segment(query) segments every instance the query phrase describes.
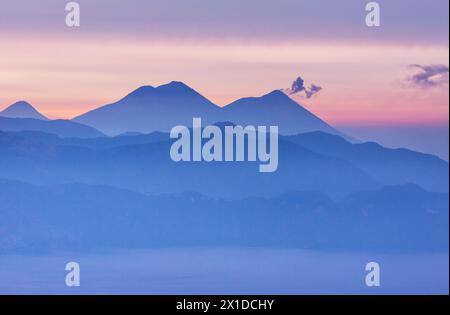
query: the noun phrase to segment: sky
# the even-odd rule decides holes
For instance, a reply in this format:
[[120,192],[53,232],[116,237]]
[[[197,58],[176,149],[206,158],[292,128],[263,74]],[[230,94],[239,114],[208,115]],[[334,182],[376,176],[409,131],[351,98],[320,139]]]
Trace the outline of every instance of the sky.
[[114,102],[141,85],[159,85],[175,80],[184,82],[221,107],[241,97],[263,95],[275,89],[288,89],[294,79],[301,75],[307,85],[314,84],[323,88],[310,99],[301,94],[293,96],[304,106],[331,124],[348,128],[409,127],[448,127],[449,102],[448,75],[448,0],[414,0],[378,1],[381,9],[381,27],[367,27],[365,6],[370,1],[356,0],[337,1],[331,0],[230,0],[224,1],[188,0],[79,0],[81,11],[81,27],[71,29],[65,25],[67,0],[11,1],[0,0],[0,110],[18,100],[28,101],[50,118],[71,118],[102,105]]

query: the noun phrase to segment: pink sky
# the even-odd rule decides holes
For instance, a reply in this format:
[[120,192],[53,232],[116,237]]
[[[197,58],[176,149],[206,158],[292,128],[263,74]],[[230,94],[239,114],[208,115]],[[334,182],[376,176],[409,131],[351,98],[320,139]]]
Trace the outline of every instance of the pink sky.
[[22,98],[32,103],[43,113],[53,118],[71,118],[86,111],[117,100],[141,85],[158,85],[174,80],[183,81],[220,106],[225,105],[241,97],[258,96],[279,88],[286,88],[300,74],[307,83],[314,83],[323,87],[322,91],[311,99],[297,99],[303,105],[329,122],[337,124],[441,124],[448,121],[448,85],[425,90],[408,85],[405,80],[412,72],[408,64],[445,64],[448,59],[448,48],[437,45],[424,47],[420,46],[384,44],[338,44],[260,43],[189,41],[182,42],[166,41],[143,41],[49,38],[17,37],[13,40],[2,40],[0,47],[0,109]]

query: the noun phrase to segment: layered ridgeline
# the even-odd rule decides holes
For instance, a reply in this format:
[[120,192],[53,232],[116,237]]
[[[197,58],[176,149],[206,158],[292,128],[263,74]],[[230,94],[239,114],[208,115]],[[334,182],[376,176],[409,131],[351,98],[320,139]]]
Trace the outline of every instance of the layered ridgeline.
[[205,162],[174,163],[170,158],[168,134],[158,133],[142,135],[95,138],[64,138],[42,132],[27,131],[12,133],[0,132],[0,253],[6,253],[134,248],[158,248],[191,246],[247,246],[335,250],[448,251],[448,163],[433,156],[405,150],[390,150],[374,144],[352,144],[339,137],[318,132],[289,137],[280,137],[279,168],[275,173],[259,173],[256,162],[209,163]]
[[209,198],[195,193],[187,193],[155,196],[106,186],[75,184],[52,186],[37,186],[19,182],[0,180],[1,219],[0,224],[0,253],[63,251],[140,248],[221,247],[225,246],[240,247],[289,248],[335,251],[370,251],[377,250],[401,252],[439,251],[444,252],[448,250],[448,231],[449,225],[448,208],[449,194],[428,192],[415,185],[394,186],[353,194],[339,201],[330,200],[326,195],[318,192],[291,192],[268,198],[255,198],[240,200],[225,200]]
[[105,136],[100,132],[92,127],[84,125],[68,120],[50,120],[39,112],[30,104],[24,101],[20,101],[13,104],[0,112],[0,131],[7,132],[38,131],[56,135],[62,137],[86,138],[101,137]]
[[222,108],[216,105],[194,90],[181,82],[173,82],[157,87],[146,86],[139,88],[122,99],[115,103],[101,107],[75,118],[74,121],[91,126],[109,135],[117,135],[127,132],[133,132],[148,133],[156,131],[162,131],[167,132],[177,125],[191,126],[193,117],[201,117],[204,124],[209,124],[226,121],[241,125],[268,126],[272,125],[279,126],[280,134],[295,134],[313,131],[321,131],[333,134],[343,135],[341,133],[291,99],[281,91],[274,91],[261,97],[243,98]]
[[[367,250],[372,249],[417,251],[448,250],[448,206],[449,172],[448,163],[434,156],[403,149],[387,149],[375,143],[351,143],[331,127],[280,92],[273,92],[259,98],[245,98],[221,109],[182,83],[174,82],[165,86],[140,88],[118,102],[86,114],[73,121],[50,121],[33,118],[0,118],[0,252],[91,249],[104,248],[147,248],[177,246],[260,246],[337,250]],[[282,134],[279,138],[278,167],[275,173],[258,172],[260,162],[174,162],[169,154],[173,141],[167,131],[177,124],[190,125],[193,117],[202,117],[203,126],[214,123],[222,129],[233,122],[243,125],[278,125]],[[95,128],[109,134],[121,136],[106,137]]]
[[329,196],[339,198],[363,190],[378,189],[386,185],[399,185],[414,183],[430,191],[448,192],[448,163],[434,156],[403,149],[396,150],[384,148],[373,143],[353,144],[340,137],[320,132],[308,133],[295,136],[283,136],[279,137],[278,168],[275,173],[259,173],[259,162],[173,162],[169,153],[173,141],[165,133],[107,138],[79,139],[66,139],[44,133],[30,132],[20,133],[0,133],[0,148],[2,152],[0,170],[2,177],[38,184],[58,184],[70,182],[111,185],[144,193],[179,193],[185,191],[195,191],[208,196],[230,199],[258,196],[275,196],[292,190],[311,191],[319,191]]

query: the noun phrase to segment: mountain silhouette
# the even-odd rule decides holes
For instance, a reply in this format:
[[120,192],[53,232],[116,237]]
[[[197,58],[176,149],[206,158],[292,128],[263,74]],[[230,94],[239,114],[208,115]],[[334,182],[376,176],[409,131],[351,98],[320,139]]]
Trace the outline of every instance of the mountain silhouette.
[[109,105],[104,106],[84,114],[73,119],[74,121],[91,126],[109,135],[116,135],[133,132],[148,133],[155,131],[170,131],[175,125],[184,125],[191,126],[193,117],[201,117],[205,123],[212,123],[220,108],[191,88],[181,82],[172,81],[174,82],[156,87],[148,86],[140,87],[117,102]]
[[[332,197],[345,195],[367,189],[375,189],[385,185],[414,183],[431,191],[448,192],[448,163],[432,156],[411,151],[389,149],[371,144],[352,144],[339,137],[318,132],[294,136],[281,136],[279,140],[279,167],[276,173],[268,174],[258,173],[258,163],[246,162],[233,163],[220,162],[176,163],[172,161],[169,154],[171,143],[168,133],[154,133],[146,135],[96,138],[87,139],[61,138],[43,133],[29,132],[19,133],[5,133],[0,145],[3,155],[0,166],[0,174],[8,174],[8,178],[39,184],[57,184],[71,181],[111,185],[141,192],[164,193],[177,193],[185,191],[196,191],[208,196],[227,198],[241,198],[255,196],[272,196],[292,190],[315,190],[320,191]],[[41,145],[41,150],[30,150]],[[14,167],[17,161],[21,161],[20,166]]]
[[345,250],[431,251],[448,252],[448,194],[428,192],[413,185],[406,185],[356,193],[341,201],[333,201],[320,192],[294,191],[269,198],[253,198],[238,200],[228,200],[209,198],[196,193],[187,193],[155,196],[102,185],[68,184],[53,186],[37,186],[15,181],[0,179],[0,199],[3,205],[0,223],[0,253],[24,253],[56,251],[76,251],[130,248],[134,249],[179,247],[188,248],[203,246],[243,246],[271,248],[293,248],[315,250]]
[[[130,248],[156,248],[206,246],[245,246],[337,250],[371,250],[448,251],[448,212],[449,164],[434,156],[405,149],[389,149],[372,142],[354,143],[280,91],[275,91],[260,97],[243,98],[221,109],[182,82],[173,82],[158,87],[145,86],[139,88],[117,102],[94,110],[71,121],[0,117],[0,252],[26,252]],[[190,125],[193,117],[202,117],[203,127],[213,123],[222,130],[229,125],[277,125],[281,134],[278,143],[278,170],[272,173],[259,173],[259,161],[225,162],[174,162],[169,155],[173,141],[167,132],[177,124]],[[101,131],[116,136],[107,138]]]
[[29,131],[39,131],[65,137],[88,138],[97,137],[103,137],[104,135],[96,129],[68,120],[46,120],[26,118],[12,118],[0,117],[0,131],[12,132]]
[[[196,191],[207,196],[233,199],[256,196],[273,196],[291,190],[317,190],[332,196],[342,196],[363,189],[373,189],[382,185],[361,169],[344,160],[315,153],[296,144],[280,139],[279,146],[279,166],[276,172],[269,174],[259,173],[259,162],[217,162],[173,163],[169,153],[172,142],[167,135],[155,133],[147,136],[122,137],[78,140],[72,139],[56,139],[50,136],[28,134],[15,134],[7,133],[3,135],[4,140],[0,141],[1,156],[0,172],[4,177],[37,184],[57,184],[69,182],[75,182],[116,186],[140,192],[163,193],[178,193],[186,191]],[[41,150],[30,149],[41,145]]]
[[32,105],[25,101],[20,101],[11,105],[4,110],[0,112],[0,116],[2,117],[13,118],[28,118],[44,120],[48,120],[48,118],[43,115],[36,110]]
[[313,132],[285,137],[285,139],[320,154],[345,160],[362,169],[376,179],[382,182],[386,185],[396,185],[410,183],[416,183],[428,190],[446,192],[449,190],[448,163],[445,161],[433,155],[416,152],[406,149],[387,149],[378,144],[373,142],[359,143],[351,143],[338,136],[328,134],[321,132]]
[[104,106],[74,118],[74,121],[91,126],[109,135],[116,135],[133,132],[148,133],[156,131],[167,132],[177,125],[191,126],[193,117],[201,117],[203,125],[223,121],[227,121],[244,126],[249,125],[261,126],[278,125],[280,134],[295,134],[312,131],[320,131],[345,136],[297,103],[282,92],[277,90],[261,97],[243,98],[222,108],[216,105],[182,82],[173,82],[157,87],[145,86],[139,88],[117,102],[109,105]]
[[314,131],[323,131],[331,134],[344,135],[310,112],[279,90],[274,91],[261,97],[242,98],[224,107],[221,115],[222,119],[233,122],[240,125],[253,125],[270,126],[272,125],[279,126],[279,132],[284,135],[295,134]]

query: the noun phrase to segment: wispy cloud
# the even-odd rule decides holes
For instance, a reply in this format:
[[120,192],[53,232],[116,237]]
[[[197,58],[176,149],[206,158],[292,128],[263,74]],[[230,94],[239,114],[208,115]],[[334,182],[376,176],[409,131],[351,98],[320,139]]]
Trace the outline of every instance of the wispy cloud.
[[408,66],[417,72],[407,78],[407,82],[411,85],[415,87],[426,88],[436,87],[446,85],[449,83],[449,67],[445,65],[426,65],[412,64]]

